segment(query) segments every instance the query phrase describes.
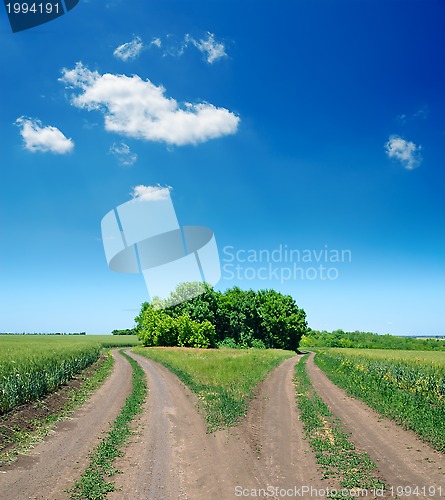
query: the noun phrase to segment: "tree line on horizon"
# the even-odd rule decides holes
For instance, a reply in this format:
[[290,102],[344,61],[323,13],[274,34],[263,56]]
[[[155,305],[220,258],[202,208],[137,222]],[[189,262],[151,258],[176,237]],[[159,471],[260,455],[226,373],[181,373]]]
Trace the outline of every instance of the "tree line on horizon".
[[406,350],[445,351],[445,339],[435,338],[421,338],[397,336],[387,334],[381,335],[376,333],[355,331],[353,332],[346,332],[340,329],[331,332],[325,331],[319,331],[308,328],[300,342],[300,346],[304,348],[327,348],[331,347],[338,348],[382,349]]

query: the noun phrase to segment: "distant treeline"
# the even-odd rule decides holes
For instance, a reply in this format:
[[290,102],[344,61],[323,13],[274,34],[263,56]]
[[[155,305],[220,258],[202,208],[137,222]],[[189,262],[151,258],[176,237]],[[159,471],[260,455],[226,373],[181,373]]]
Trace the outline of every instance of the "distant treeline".
[[44,333],[40,332],[13,332],[15,333],[9,332],[0,332],[0,335],[86,335],[86,332],[68,332],[70,333],[62,332],[48,332]]
[[332,332],[308,329],[307,333],[303,336],[300,342],[300,347],[327,347],[377,349],[423,350],[424,351],[445,351],[445,342],[444,337],[430,338],[421,338],[394,336],[389,334],[381,335],[369,332],[362,332],[358,331],[350,332],[346,332],[340,329]]

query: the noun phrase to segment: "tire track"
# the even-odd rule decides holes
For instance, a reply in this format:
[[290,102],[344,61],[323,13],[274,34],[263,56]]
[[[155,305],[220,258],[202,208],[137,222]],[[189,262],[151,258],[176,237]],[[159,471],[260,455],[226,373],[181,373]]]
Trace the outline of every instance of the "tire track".
[[17,461],[12,464],[1,468],[0,481],[0,498],[11,500],[33,499],[58,500],[70,497],[65,491],[80,474],[88,463],[88,454],[98,444],[100,435],[109,429],[109,423],[113,422],[118,415],[131,389],[132,377],[131,365],[120,355],[113,351],[115,362],[112,374],[92,396],[88,402],[76,411],[71,419],[59,423],[47,438],[30,451],[29,455],[19,457]]
[[[335,416],[341,419],[352,436],[352,441],[361,449],[367,452],[378,467],[385,479],[387,485],[394,488],[412,486],[442,488],[442,497],[445,496],[445,456],[441,453],[434,450],[420,440],[413,432],[405,430],[390,420],[382,417],[375,412],[362,402],[349,396],[341,389],[331,382],[328,378],[315,364],[313,360],[315,354],[311,354],[306,365],[308,373],[314,388],[319,395],[328,405]],[[424,496],[420,498],[435,498],[439,496]]]
[[139,355],[129,353],[145,370],[148,380],[149,394],[136,436],[127,448],[125,456],[117,465],[124,473],[116,477],[116,484],[120,489],[109,496],[113,499],[176,499],[207,500],[213,498],[225,500],[237,498],[235,487],[258,490],[270,486],[282,488],[291,488],[304,486],[322,487],[316,476],[317,466],[307,444],[303,440],[302,426],[297,414],[292,376],[297,358],[289,359],[273,370],[259,388],[258,397],[250,407],[248,416],[239,426],[207,435],[205,422],[196,409],[196,398],[180,380],[162,365]]
[[304,432],[299,418],[293,381],[295,364],[299,361],[300,357],[294,357],[286,360],[273,370],[260,385],[256,396],[249,409],[246,419],[240,426],[245,429],[245,435],[250,435],[250,439],[253,449],[259,450],[259,458],[263,465],[264,470],[267,471],[269,484],[273,484],[287,489],[296,486],[307,486],[319,489],[326,487],[326,481],[321,482],[316,460],[310,448],[308,441],[304,439]]

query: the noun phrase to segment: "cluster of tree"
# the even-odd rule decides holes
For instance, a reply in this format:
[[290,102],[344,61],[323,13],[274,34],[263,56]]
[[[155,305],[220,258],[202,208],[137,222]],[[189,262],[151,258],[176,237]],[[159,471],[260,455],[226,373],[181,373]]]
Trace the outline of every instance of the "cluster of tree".
[[135,328],[130,328],[132,329],[116,329],[111,332],[113,336],[114,335],[136,335],[137,333]]
[[[297,350],[301,338],[307,329],[306,315],[303,309],[299,308],[291,296],[282,294],[274,290],[244,291],[237,287],[221,292],[213,290],[210,286],[194,283],[182,283],[166,301],[153,300],[152,304],[144,303],[140,313],[135,319],[137,334],[144,345],[186,345],[204,347],[215,347],[221,345],[244,347],[259,347]],[[197,286],[204,289],[197,290]]]
[[381,335],[375,333],[354,331],[355,332],[345,332],[341,329],[331,332],[308,329],[307,333],[301,339],[300,346],[309,348],[314,347],[331,347],[381,349],[421,350],[445,350],[445,341],[438,338],[421,339],[413,337],[406,337],[394,336],[389,334]]

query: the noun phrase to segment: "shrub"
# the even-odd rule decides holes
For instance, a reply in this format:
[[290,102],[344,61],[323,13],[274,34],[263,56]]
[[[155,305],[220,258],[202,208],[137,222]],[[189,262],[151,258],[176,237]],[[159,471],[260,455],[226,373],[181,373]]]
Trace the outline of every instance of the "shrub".
[[266,347],[263,341],[258,339],[253,339],[251,343],[251,348],[262,349],[266,349]]
[[228,337],[223,340],[217,343],[217,347],[220,348],[237,348],[239,347],[234,339],[230,337]]
[[145,305],[142,312],[136,319],[138,326],[138,336],[144,346],[148,347],[155,346],[175,346],[198,347],[206,348],[214,345],[215,331],[214,327],[208,320],[200,323],[191,319],[188,315],[184,315],[174,318],[170,316],[161,310],[157,310],[153,307],[149,305]]

